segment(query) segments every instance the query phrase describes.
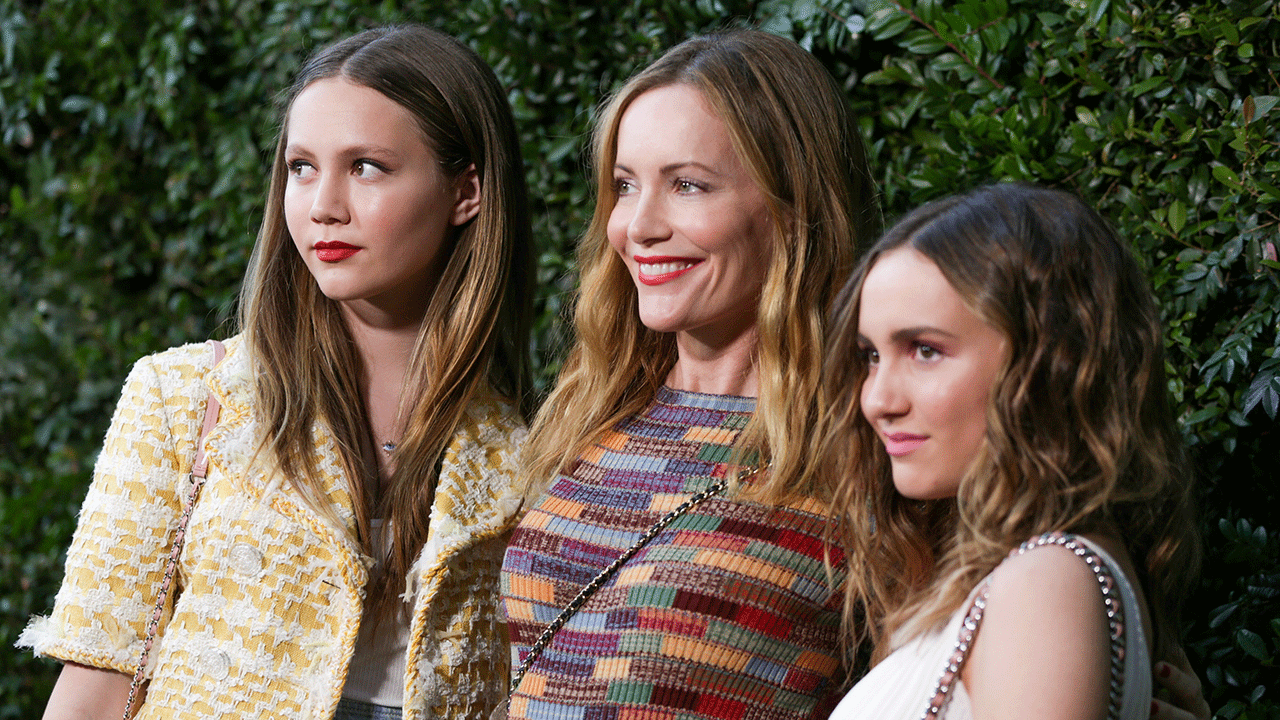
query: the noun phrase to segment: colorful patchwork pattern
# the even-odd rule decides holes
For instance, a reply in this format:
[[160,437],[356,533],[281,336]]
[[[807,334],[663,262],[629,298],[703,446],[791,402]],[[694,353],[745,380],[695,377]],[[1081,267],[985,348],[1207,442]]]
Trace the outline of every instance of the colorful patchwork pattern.
[[[776,508],[724,497],[713,498],[672,523],[634,557],[566,624],[528,671],[511,702],[510,717],[544,720],[690,720],[706,718],[780,720],[827,717],[837,698],[840,593],[833,591],[826,568],[825,515],[817,501]],[[754,399],[663,390],[647,410],[619,424],[566,475],[560,475],[517,528],[504,560],[502,586],[515,665],[520,663],[542,631],[578,591],[666,512],[726,473],[734,441],[754,411]],[[830,561],[836,585],[843,581],[843,556],[831,547]]]

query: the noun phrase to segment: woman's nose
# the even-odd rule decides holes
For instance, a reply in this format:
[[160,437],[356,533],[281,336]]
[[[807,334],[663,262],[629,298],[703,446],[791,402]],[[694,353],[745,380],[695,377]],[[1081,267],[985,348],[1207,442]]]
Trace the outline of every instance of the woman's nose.
[[638,244],[647,245],[667,239],[670,235],[670,226],[667,220],[665,205],[660,197],[656,197],[650,193],[641,192],[640,196],[636,199],[631,217],[627,227],[628,240]]
[[344,224],[350,221],[350,215],[346,187],[342,177],[335,177],[332,173],[321,175],[316,184],[310,216],[312,221],[323,224]]
[[895,417],[906,413],[909,408],[908,398],[901,385],[902,381],[900,374],[893,365],[882,361],[877,365],[872,366],[862,386],[861,395],[861,404],[864,415],[870,420]]

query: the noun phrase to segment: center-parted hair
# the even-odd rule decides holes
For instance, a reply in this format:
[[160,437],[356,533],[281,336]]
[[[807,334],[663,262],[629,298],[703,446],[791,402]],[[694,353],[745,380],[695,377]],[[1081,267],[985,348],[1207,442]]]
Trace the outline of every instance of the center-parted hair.
[[[261,448],[270,463],[295,486],[307,502],[337,527],[342,527],[312,463],[313,427],[321,420],[333,431],[351,485],[359,544],[369,553],[370,517],[388,517],[395,536],[382,583],[370,586],[371,605],[380,616],[404,590],[404,578],[425,541],[441,458],[470,400],[478,394],[498,392],[523,405],[527,391],[531,256],[526,184],[514,122],[504,89],[484,61],[456,39],[422,26],[406,25],[367,30],[317,51],[305,64],[286,93],[265,214],[242,293],[241,320],[253,361],[255,401],[263,434]],[[335,76],[378,91],[410,112],[447,178],[457,178],[473,165],[480,184],[479,213],[446,239],[447,264],[432,296],[421,298],[425,312],[402,393],[405,432],[397,444],[395,469],[376,508],[371,503],[378,471],[375,446],[360,386],[361,363],[337,303],[324,296],[295,248],[284,215],[288,113],[294,99],[313,82]]]
[[574,317],[577,338],[554,389],[534,423],[528,447],[529,480],[536,487],[567,467],[594,441],[620,420],[646,407],[676,362],[675,334],[650,331],[638,317],[636,289],[626,267],[607,241],[607,222],[617,200],[613,179],[619,122],[634,98],[652,89],[681,84],[695,88],[724,123],[738,157],[764,195],[773,220],[773,239],[767,252],[768,266],[757,314],[759,395],[756,412],[738,441],[741,456],[757,453],[773,465],[759,489],[762,498],[778,501],[816,491],[797,479],[804,460],[802,445],[817,418],[813,404],[796,400],[817,396],[827,307],[856,261],[857,244],[869,242],[878,231],[880,217],[861,139],[842,92],[819,62],[795,43],[757,30],[731,30],[685,40],[631,79],[604,104],[595,126],[592,158],[597,197],[593,219],[577,250],[581,281]]
[[[831,399],[816,455],[837,499],[837,512],[851,565],[846,601],[846,625],[863,639],[869,635],[883,658],[887,636],[903,626],[912,636],[947,618],[963,602],[968,592],[1014,548],[1029,538],[1051,530],[1115,533],[1133,558],[1153,612],[1156,658],[1175,642],[1181,596],[1198,567],[1199,548],[1191,506],[1191,481],[1168,397],[1159,311],[1140,266],[1114,230],[1094,211],[1070,193],[1024,184],[997,184],[933,202],[907,215],[876,243],[834,303],[823,381]],[[903,497],[895,490],[886,453],[858,405],[868,366],[857,342],[861,289],[867,274],[884,253],[907,246],[931,259],[971,310],[1006,336],[1011,358],[994,383],[988,408],[986,437],[955,498],[924,503]]]

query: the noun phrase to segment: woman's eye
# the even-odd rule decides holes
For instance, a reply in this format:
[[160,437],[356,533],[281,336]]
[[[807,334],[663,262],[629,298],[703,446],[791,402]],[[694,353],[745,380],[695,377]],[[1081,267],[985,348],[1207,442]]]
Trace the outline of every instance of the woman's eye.
[[635,189],[634,185],[628,179],[617,178],[614,182],[614,190],[618,196],[631,194]]
[[676,193],[687,194],[696,192],[702,189],[701,185],[690,180],[684,179],[679,179],[674,182]]
[[923,360],[933,360],[941,356],[941,352],[936,348],[927,344],[921,343],[916,346],[916,353],[919,358]]
[[878,351],[873,348],[863,347],[861,350],[865,362],[869,365],[877,365],[880,359]]
[[364,178],[368,178],[380,173],[385,173],[386,171],[383,167],[369,160],[361,159],[354,162],[352,168],[354,176]]
[[315,175],[315,168],[310,163],[299,160],[295,160],[287,163],[288,172],[292,176],[299,179],[305,179]]

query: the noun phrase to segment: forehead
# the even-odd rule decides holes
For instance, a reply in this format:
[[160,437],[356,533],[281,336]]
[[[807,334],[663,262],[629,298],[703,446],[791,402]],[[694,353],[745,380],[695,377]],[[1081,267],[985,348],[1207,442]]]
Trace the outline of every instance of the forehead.
[[636,96],[629,104],[620,118],[616,140],[618,157],[639,160],[660,152],[667,159],[683,156],[692,159],[705,157],[724,160],[736,158],[727,126],[698,89],[689,84],[675,84],[650,89]]
[[928,326],[946,329],[952,326],[966,326],[974,321],[982,322],[969,308],[935,263],[925,255],[910,247],[899,247],[884,253],[875,262],[865,278],[860,297],[859,318],[860,331],[865,335],[879,331],[888,332],[905,327]]
[[287,137],[290,144],[334,143],[355,145],[370,144],[397,146],[410,143],[423,144],[425,140],[420,127],[410,111],[377,90],[355,83],[344,77],[338,76],[314,81],[295,97],[289,109],[287,121]]

